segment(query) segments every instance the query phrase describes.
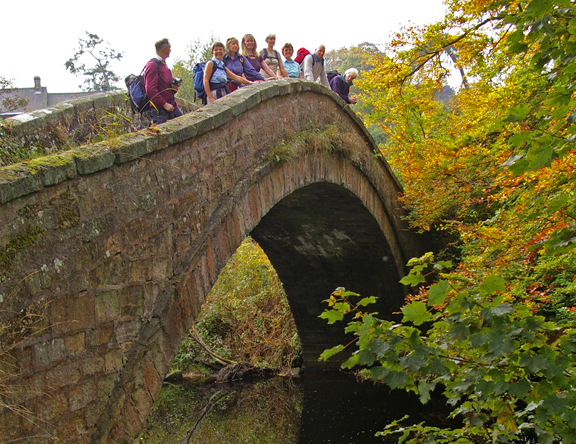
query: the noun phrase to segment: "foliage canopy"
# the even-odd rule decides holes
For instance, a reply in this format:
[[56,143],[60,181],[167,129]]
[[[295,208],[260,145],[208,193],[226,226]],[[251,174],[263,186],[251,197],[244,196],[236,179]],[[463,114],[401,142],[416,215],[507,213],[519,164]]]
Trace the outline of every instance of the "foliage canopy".
[[[368,59],[375,67],[356,82],[372,112],[364,114],[367,123],[380,125],[388,138],[381,151],[405,184],[404,203],[411,210],[410,221],[415,228],[443,233],[452,244],[436,258],[431,254],[411,260],[412,271],[402,281],[418,290],[402,309],[403,323],[396,325],[382,321],[365,311],[366,297],[355,303],[356,294],[340,289],[327,300],[329,308],[323,316],[332,322],[354,311],[355,316],[346,329],[357,336],[357,351],[345,365],[363,367],[373,378],[416,392],[424,403],[436,387],[442,387],[455,416],[463,421],[460,429],[436,429],[421,424],[403,427],[398,422],[390,425],[382,434],[399,434],[399,442],[508,442],[519,438],[537,440],[541,443],[576,442],[575,378],[576,364],[576,331],[573,327],[576,308],[576,221],[574,141],[576,137],[576,16],[573,0],[446,0],[447,12],[443,21],[424,28],[409,28],[398,34],[382,54],[370,54]],[[448,103],[437,100],[438,92],[454,75],[461,83],[458,93]],[[339,351],[342,347],[325,352],[323,359]]]

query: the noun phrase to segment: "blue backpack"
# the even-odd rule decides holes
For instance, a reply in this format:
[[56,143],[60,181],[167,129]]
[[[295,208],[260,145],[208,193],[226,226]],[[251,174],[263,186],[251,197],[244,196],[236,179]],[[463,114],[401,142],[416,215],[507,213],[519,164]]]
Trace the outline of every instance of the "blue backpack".
[[[131,108],[134,113],[141,113],[150,109],[150,100],[146,93],[145,88],[144,76],[145,66],[138,76],[131,74],[125,78],[125,82],[128,92],[128,96]],[[154,58],[150,60],[156,62],[159,76],[160,70],[160,62]]]
[[[203,82],[204,74],[205,67],[207,62],[200,62],[195,65],[193,69],[194,90],[198,98],[205,101],[206,95]],[[224,69],[219,67],[213,63],[213,67],[216,66],[216,69]],[[213,68],[212,77],[216,71]]]

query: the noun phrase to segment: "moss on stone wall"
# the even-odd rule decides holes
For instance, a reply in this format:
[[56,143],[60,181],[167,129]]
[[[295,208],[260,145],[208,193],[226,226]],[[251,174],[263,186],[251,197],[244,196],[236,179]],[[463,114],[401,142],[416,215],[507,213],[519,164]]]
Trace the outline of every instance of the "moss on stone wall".
[[6,246],[0,249],[0,279],[5,270],[9,269],[12,262],[16,254],[25,248],[35,244],[37,240],[47,235],[46,230],[40,227],[35,227],[28,225],[25,232],[17,235],[10,240]]
[[334,125],[330,124],[319,128],[304,129],[298,133],[285,138],[269,150],[266,159],[271,162],[289,161],[306,152],[320,152],[326,154],[330,154],[338,152],[347,156],[348,154],[344,147],[344,134]]

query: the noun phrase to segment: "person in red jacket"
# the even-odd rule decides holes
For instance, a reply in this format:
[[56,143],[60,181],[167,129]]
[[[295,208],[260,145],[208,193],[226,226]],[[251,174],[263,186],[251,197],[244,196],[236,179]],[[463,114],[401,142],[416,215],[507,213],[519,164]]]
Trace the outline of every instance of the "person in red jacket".
[[184,113],[179,109],[175,97],[179,78],[174,82],[171,70],[167,67],[166,60],[170,56],[171,48],[169,41],[165,38],[155,43],[155,46],[157,55],[145,65],[144,81],[146,94],[150,99],[150,116],[153,124],[158,124],[163,123],[170,119],[180,116]]

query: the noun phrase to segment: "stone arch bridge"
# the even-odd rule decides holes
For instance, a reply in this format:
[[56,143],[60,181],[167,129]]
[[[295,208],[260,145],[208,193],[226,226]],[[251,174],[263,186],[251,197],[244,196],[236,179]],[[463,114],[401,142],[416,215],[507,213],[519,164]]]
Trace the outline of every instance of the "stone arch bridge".
[[[0,416],[0,435],[8,439],[36,435],[27,442],[50,442],[49,436],[59,437],[61,442],[88,443],[132,442],[140,431],[173,358],[220,271],[247,234],[251,234],[268,254],[286,289],[304,349],[305,366],[317,366],[320,351],[341,341],[342,324],[331,330],[318,316],[323,308],[321,303],[337,285],[380,297],[382,315],[389,315],[401,305],[404,293],[397,283],[409,258],[420,253],[421,239],[407,229],[397,199],[400,187],[383,158],[375,157],[375,144],[357,116],[338,96],[319,84],[297,80],[285,80],[248,87],[160,127],[48,157],[0,169],[0,290],[2,326],[25,325],[37,314],[42,328],[31,338],[23,334],[9,356],[23,386],[21,401],[36,417],[35,425],[6,409]],[[89,99],[106,103],[124,100],[119,95]],[[74,116],[78,108],[64,103],[60,110]]]

